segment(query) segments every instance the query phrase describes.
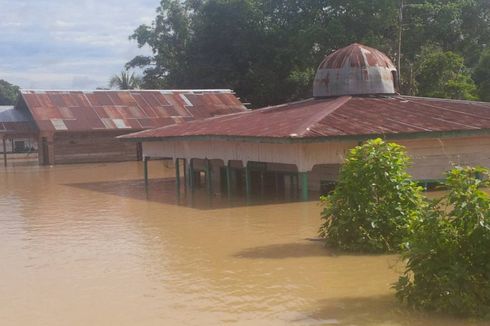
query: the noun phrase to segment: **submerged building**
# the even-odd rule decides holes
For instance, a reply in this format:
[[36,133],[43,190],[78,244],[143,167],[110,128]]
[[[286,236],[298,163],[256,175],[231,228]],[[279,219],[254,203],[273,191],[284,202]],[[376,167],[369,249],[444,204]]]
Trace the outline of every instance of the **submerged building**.
[[36,135],[35,126],[30,116],[27,112],[20,110],[16,110],[14,106],[0,106],[0,131],[1,147],[0,151],[3,157],[4,165],[7,165],[7,153],[23,153],[37,150],[37,144],[34,140]]
[[278,189],[299,188],[303,198],[307,198],[310,190],[318,191],[335,181],[347,151],[367,139],[380,137],[405,145],[413,161],[411,172],[415,179],[428,182],[443,178],[443,174],[455,164],[490,166],[490,103],[405,96],[395,93],[396,69],[390,59],[378,50],[354,43],[327,56],[319,66],[314,81],[313,98],[306,100],[179,124],[136,133],[121,137],[124,141],[141,142],[144,160],[156,158],[173,158],[177,163],[177,178],[183,172],[188,186],[202,181],[219,192],[243,188],[249,193],[254,189],[272,186]]
[[121,143],[115,137],[134,132],[199,119],[214,117],[220,115],[241,112],[247,110],[231,90],[165,90],[97,91],[44,91],[22,90],[16,107],[0,111],[0,135],[5,145],[8,139],[15,144],[15,139],[32,139],[38,151],[39,163],[43,165],[71,163],[104,162],[135,160],[141,157],[141,146],[136,143]]

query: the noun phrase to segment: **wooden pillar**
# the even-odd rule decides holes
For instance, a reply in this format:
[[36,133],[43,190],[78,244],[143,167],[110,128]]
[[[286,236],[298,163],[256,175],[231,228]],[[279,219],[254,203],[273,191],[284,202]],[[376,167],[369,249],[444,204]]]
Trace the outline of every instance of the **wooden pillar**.
[[41,133],[39,137],[38,146],[38,157],[40,165],[50,165],[55,163],[54,134],[50,133]]
[[145,187],[148,187],[148,162],[150,159],[150,157],[145,156],[143,160],[144,164],[144,177]]
[[300,180],[297,181],[301,181],[301,200],[305,200],[304,201],[308,200],[308,172],[299,172],[298,175]]
[[7,167],[7,156],[6,139],[4,138],[2,138],[3,148],[3,154],[4,162],[4,166]]

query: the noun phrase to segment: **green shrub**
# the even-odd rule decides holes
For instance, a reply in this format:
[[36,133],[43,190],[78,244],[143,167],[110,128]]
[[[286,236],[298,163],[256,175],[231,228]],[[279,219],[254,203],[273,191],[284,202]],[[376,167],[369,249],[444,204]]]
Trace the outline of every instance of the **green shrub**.
[[409,165],[409,159],[405,152],[404,147],[393,143],[387,143],[380,139],[375,139],[358,146],[351,150],[341,170],[337,186],[331,195],[321,197],[324,208],[322,215],[323,223],[320,229],[320,235],[326,238],[327,245],[343,250],[352,251],[377,252],[387,252],[398,251],[402,242],[409,232],[411,223],[419,217],[420,211],[425,204],[422,194],[422,188],[415,184],[406,170]]
[[446,184],[449,192],[443,198],[433,202],[422,219],[416,223],[403,255],[407,260],[407,266],[404,274],[394,286],[398,297],[412,307],[462,316],[474,316],[481,317],[490,315],[490,200],[488,194],[480,189],[488,186],[488,171],[483,168],[456,168],[448,172]]

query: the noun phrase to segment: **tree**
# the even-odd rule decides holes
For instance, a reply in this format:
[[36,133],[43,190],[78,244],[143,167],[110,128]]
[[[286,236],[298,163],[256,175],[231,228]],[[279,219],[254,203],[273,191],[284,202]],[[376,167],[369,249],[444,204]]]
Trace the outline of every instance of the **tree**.
[[417,90],[417,95],[422,96],[458,99],[465,99],[472,100],[477,99],[476,86],[471,78],[469,73],[463,63],[463,57],[450,51],[445,52],[437,48],[427,47],[422,52],[416,63],[415,72],[415,78]]
[[141,79],[133,74],[132,72],[131,76],[128,71],[121,71],[120,75],[115,75],[110,79],[109,86],[110,88],[114,88],[114,87],[118,89],[125,90],[136,89],[140,87],[141,83]]
[[[152,49],[154,55],[145,57],[139,56],[128,62],[127,67],[144,67],[143,85],[149,88],[162,87],[189,88],[233,88],[244,101],[253,102],[255,106],[278,103],[310,95],[314,66],[319,63],[304,65],[304,60],[309,56],[304,52],[300,54],[295,44],[301,44],[301,49],[308,47],[304,38],[291,43],[293,36],[286,33],[293,28],[285,23],[283,19],[277,19],[278,11],[284,8],[276,1],[255,1],[229,0],[189,1],[163,0],[157,11],[157,16],[151,26],[141,25],[130,38],[137,40],[139,46],[149,45]],[[305,25],[297,23],[298,31]],[[308,10],[304,15],[309,16],[312,10]],[[296,4],[307,9],[308,5]],[[313,48],[312,44],[307,52]]]
[[402,256],[407,260],[405,273],[394,286],[397,292],[398,298],[412,307],[462,316],[490,317],[490,197],[482,188],[489,187],[488,170],[481,168],[459,167],[448,172],[446,183],[448,191],[444,197],[433,202],[423,217],[414,224]]
[[325,238],[328,245],[342,250],[353,251],[382,252],[394,252],[399,250],[402,243],[408,235],[412,223],[417,220],[425,203],[421,194],[422,189],[413,182],[406,170],[409,165],[409,159],[403,147],[397,144],[386,142],[380,139],[374,139],[352,149],[349,153],[341,170],[338,182],[334,191],[330,195],[320,198],[325,207],[322,213],[323,224],[320,230],[320,235]]
[[478,64],[474,71],[473,77],[478,86],[478,94],[481,100],[490,102],[490,49],[487,49],[481,56]]
[[0,105],[14,105],[16,102],[18,97],[19,91],[19,87],[9,83],[9,82],[0,79]]
[[[397,39],[399,2],[390,0],[299,0],[161,0],[156,16],[151,25],[140,25],[129,38],[137,41],[139,47],[148,46],[152,49],[152,56],[137,56],[127,63],[126,68],[140,67],[144,70],[142,81],[145,88],[231,88],[246,102],[251,102],[253,107],[258,107],[311,97],[314,72],[326,53],[354,42],[359,42],[377,48],[395,59],[397,52]],[[404,10],[402,54],[402,84],[405,91],[414,86],[410,81],[410,70],[424,47],[432,44],[440,47],[443,52],[451,51],[464,57],[464,61],[469,68],[473,68],[484,47],[490,41],[489,4],[488,0],[412,0]],[[458,97],[471,98],[471,83],[466,72],[463,77],[455,77],[440,94],[444,96],[456,91]]]
[[402,70],[402,83],[404,91],[410,92],[410,70],[424,48],[431,45],[438,47],[444,51],[451,51],[462,56],[467,67],[474,67],[481,53],[490,41],[490,2],[486,0],[411,0],[405,2],[403,13]]

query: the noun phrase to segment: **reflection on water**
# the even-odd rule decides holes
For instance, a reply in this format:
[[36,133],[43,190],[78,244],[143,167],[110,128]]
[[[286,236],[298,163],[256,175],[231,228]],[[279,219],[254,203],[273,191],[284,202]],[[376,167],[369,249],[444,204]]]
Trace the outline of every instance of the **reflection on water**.
[[172,177],[174,172],[157,161],[150,163],[152,181],[147,193],[141,180],[142,168],[140,163],[99,164],[40,167],[33,165],[12,165],[7,169],[0,168],[0,319],[4,325],[209,325],[226,324],[251,325],[468,325],[468,321],[426,315],[405,310],[395,302],[391,287],[402,267],[397,256],[377,256],[343,255],[329,251],[318,241],[314,241],[319,224],[320,207],[316,201],[284,203],[284,197],[247,202],[238,197],[228,198],[219,194],[209,195],[202,191],[177,197]]

